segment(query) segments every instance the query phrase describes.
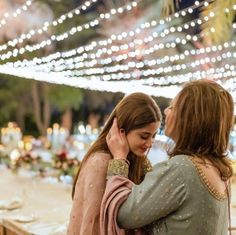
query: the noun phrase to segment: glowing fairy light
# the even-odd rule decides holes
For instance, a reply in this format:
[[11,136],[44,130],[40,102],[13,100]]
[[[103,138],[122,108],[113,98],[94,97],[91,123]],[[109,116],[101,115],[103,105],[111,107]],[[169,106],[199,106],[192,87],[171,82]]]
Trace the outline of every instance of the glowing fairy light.
[[[37,66],[38,69],[43,69],[47,68],[49,72],[51,68],[57,68],[58,71],[63,70],[61,67],[62,66],[69,68],[79,69],[82,68],[86,69],[95,67],[97,65],[104,65],[102,66],[108,65],[114,62],[119,62],[128,58],[132,58],[136,56],[136,52],[125,54],[122,55],[108,57],[104,59],[96,59],[95,57],[88,60],[88,56],[84,62],[83,57],[76,57],[70,58],[66,60],[62,58],[58,60],[53,60],[42,65],[42,60],[38,59],[35,59],[31,61],[25,61],[21,62],[21,61],[10,63],[9,64],[15,67],[25,67],[34,66],[38,64],[42,66]],[[112,65],[112,70],[116,70],[118,68],[122,68],[124,71],[130,68],[149,66],[149,67],[157,65],[159,66],[167,62],[171,62],[180,61],[185,59],[189,56],[199,55],[212,52],[219,52],[228,48],[231,50],[236,47],[236,42],[232,41],[230,42],[226,42],[221,45],[214,45],[210,47],[202,48],[194,50],[195,49],[189,50],[185,50],[182,54],[170,55],[171,56],[165,55],[164,57],[150,60],[144,59],[141,66],[135,63],[137,62],[130,62],[122,66],[118,65]],[[147,49],[148,53],[145,53],[145,55],[149,55],[150,49],[151,48]],[[213,57],[211,62],[216,62],[216,58]],[[196,64],[201,62],[195,61]],[[229,53],[228,57],[232,56]],[[192,67],[196,66],[194,63]]]
[[[112,14],[110,10],[110,12],[105,14],[100,14],[100,16],[96,19],[82,25],[76,27],[72,27],[71,29],[66,32],[59,35],[52,35],[50,38],[39,43],[31,46],[30,45],[26,45],[20,52],[20,50],[16,48],[14,49],[15,51],[14,55],[16,56],[20,54],[24,54],[27,51],[32,52],[39,49],[43,48],[48,45],[51,45],[53,41],[60,41],[64,40],[70,36],[81,31],[85,29],[88,29],[97,26],[102,20],[106,19],[110,19],[113,15],[120,14],[121,14],[118,10],[117,12]],[[137,6],[137,2],[133,2],[130,4],[128,4],[120,8],[124,11],[129,11],[133,9],[133,8]],[[9,51],[6,53],[1,55],[0,58],[1,60],[5,60],[11,58],[13,55],[13,51]],[[0,50],[4,50],[7,48],[6,44],[1,46],[0,45]],[[14,41],[14,44],[19,43],[18,39],[17,41],[12,40],[11,43]],[[20,42],[23,42],[23,39],[21,37]]]
[[92,3],[96,3],[98,1],[96,0],[85,1],[84,5],[80,6],[75,9],[74,9],[67,13],[62,15],[56,19],[51,22],[51,23],[46,21],[41,28],[37,29],[32,29],[27,33],[25,33],[21,35],[17,38],[11,40],[4,44],[0,45],[0,51],[6,50],[9,46],[13,47],[19,43],[23,43],[27,38],[27,40],[29,39],[34,35],[38,34],[42,34],[44,32],[48,31],[49,27],[52,26],[56,26],[63,23],[67,18],[73,18],[73,17],[81,14],[81,9],[86,10],[87,10],[88,7],[92,5]]
[[28,9],[31,5],[33,1],[31,0],[27,0],[20,8],[16,9],[13,13],[9,13],[9,12],[4,13],[3,17],[0,21],[0,28],[6,25],[9,18],[10,19],[12,17],[16,18],[18,16],[23,12],[28,10]]
[[[106,40],[102,40],[98,42],[93,42],[90,44],[86,46],[77,48],[67,52],[61,53],[56,53],[44,58],[34,60],[40,63],[41,63],[55,59],[61,57],[65,58],[67,57],[74,56],[72,55],[83,53],[83,57],[82,60],[83,60],[89,57],[89,56],[86,52],[90,51],[94,49],[98,46],[106,46],[99,50],[104,52],[95,54],[90,54],[91,58],[96,58],[100,57],[103,53],[106,53],[111,54],[112,51],[107,50],[106,47],[107,45],[113,43],[111,42],[115,40],[120,36],[122,40],[123,38],[128,36],[129,35],[134,35],[133,31],[129,31],[131,32],[123,32],[119,35],[111,35],[111,37]],[[181,44],[185,45],[189,40],[197,41],[198,39],[197,35],[192,36],[188,35],[187,34],[186,39],[179,40],[181,39],[177,38],[176,42],[172,42],[172,44],[166,44],[167,48],[174,47],[177,45],[175,44]],[[186,23],[182,26],[178,26],[179,30],[182,31],[182,27],[187,28],[196,26],[195,25],[195,24],[199,24],[199,25],[203,23],[203,21],[199,19],[196,19],[196,20]],[[141,24],[140,28],[136,28],[135,32],[140,33],[142,29],[145,29],[146,27],[150,27],[157,24],[158,22],[154,21],[150,21],[152,22],[147,22],[143,24]],[[155,32],[150,36],[149,37],[144,39],[142,43],[150,42],[152,41],[160,35]],[[142,52],[144,55],[150,53],[152,53],[158,50],[163,48],[163,44],[160,44],[159,47],[155,46],[148,51]],[[168,34],[176,31],[176,27],[171,26],[169,31],[165,31],[165,33],[160,34],[161,37],[165,37]],[[167,17],[165,20],[161,19],[158,23],[163,24],[167,19]],[[124,44],[123,47],[132,47],[132,45],[130,44]],[[12,54],[10,53],[1,57],[5,60],[7,55],[9,56]],[[216,15],[211,12],[209,14],[212,18]],[[194,7],[190,8],[188,8],[183,11],[189,11],[189,9],[193,9]],[[18,51],[15,51],[14,55],[16,56]],[[22,52],[20,53],[24,53],[24,49],[20,51]],[[137,56],[135,55],[137,54],[130,55],[134,57]],[[179,16],[179,13],[178,15],[174,14],[175,17]]]
[[[0,65],[0,72],[4,74],[9,74],[13,75],[52,83],[61,84],[83,88],[88,89],[105,91],[118,92],[118,91],[126,93],[141,89],[140,91],[148,91],[150,95],[169,97],[173,95],[172,91],[177,91],[181,87],[174,85],[174,86],[170,84],[187,81],[191,79],[197,79],[204,78],[211,75],[211,79],[217,79],[222,78],[231,77],[231,81],[236,82],[236,74],[234,65],[227,64],[223,67],[214,69],[212,68],[206,71],[198,71],[193,73],[189,72],[187,74],[168,76],[157,78],[152,78],[136,80],[124,81],[108,81],[105,79],[102,81],[100,77],[93,76],[85,77],[67,77],[60,73],[42,73],[36,72],[30,68],[14,68],[10,66],[4,65]],[[167,87],[160,87],[166,84],[170,85]],[[121,76],[121,74],[117,74],[117,76]],[[104,77],[107,75],[103,75]],[[166,80],[168,80],[168,84]]]
[[[29,47],[25,48],[25,51],[29,51],[31,52],[35,50],[37,50],[51,44],[51,40],[53,41],[57,40],[60,41],[70,36],[66,33],[65,33],[63,34],[62,34],[57,37],[54,35],[52,35],[50,40],[45,43],[45,41],[44,40],[41,44],[37,44],[33,46],[35,47]],[[72,35],[77,32],[82,30],[83,28],[83,27],[79,26],[78,27],[74,27],[70,30],[70,34]],[[11,54],[13,53],[9,52],[2,55],[2,60],[8,59],[13,55]],[[165,18],[165,19],[160,20],[159,23],[163,23],[168,22],[168,19],[171,18],[175,17],[175,15],[171,17],[171,16]],[[193,6],[191,7],[190,7],[180,11],[180,13],[182,12],[186,12],[191,8],[193,9],[197,6]],[[15,39],[9,42],[9,43],[13,45],[17,44],[18,43],[17,39]],[[4,50],[7,48],[7,44],[3,44],[5,45],[0,46],[0,50]],[[142,26],[141,24],[141,28],[143,28],[148,27],[153,24],[154,21],[153,20],[151,25],[146,23],[144,24],[145,27]],[[136,34],[140,33],[141,30],[138,27],[135,31]],[[95,22],[90,23],[94,26],[100,22],[95,21]],[[45,29],[46,31],[49,23],[47,22],[43,25],[45,25]],[[133,7],[136,7],[138,3],[134,2],[132,4]],[[84,27],[84,28],[90,28],[89,24],[85,24]],[[105,17],[103,13],[102,15],[101,13],[100,18],[104,18]],[[29,39],[31,37],[29,33],[28,32],[27,37]],[[120,40],[122,40],[123,39],[121,35],[117,35],[120,36]],[[15,51],[15,55],[17,55],[19,54],[18,50],[16,53]],[[110,11],[114,13],[113,9]],[[109,43],[109,38],[107,43]],[[156,25],[158,22],[155,22]],[[42,31],[40,28],[40,32]],[[20,40],[21,39],[22,42],[22,38],[19,39]],[[111,39],[110,44],[112,41]],[[105,45],[107,44],[105,43],[104,43]],[[182,32],[182,27],[181,30]],[[34,32],[33,30],[32,33]]]
[[[175,66],[158,66],[158,69],[151,69],[143,70],[144,66],[150,66],[154,66],[153,60],[151,61],[146,60],[142,62],[134,63],[136,62],[130,62],[126,64],[121,65],[119,64],[108,67],[97,68],[93,65],[97,62],[92,61],[94,64],[88,63],[86,68],[79,63],[74,63],[73,59],[68,60],[67,62],[62,64],[62,61],[58,61],[53,64],[45,64],[40,66],[36,66],[32,67],[37,71],[46,72],[51,72],[55,71],[57,72],[61,72],[65,70],[70,70],[84,68],[76,71],[76,76],[95,75],[101,75],[105,73],[113,73],[126,71],[136,69],[143,69],[139,73],[139,75],[144,77],[152,75],[166,74],[171,72],[178,71],[186,70],[188,68],[194,68],[198,66],[210,63],[214,63],[219,62],[228,58],[236,58],[236,53],[226,52],[221,55],[210,57],[204,57],[206,58],[196,60],[192,62],[174,65]],[[126,79],[124,78],[130,79],[130,77],[123,74],[119,78]],[[111,77],[107,77],[107,81],[113,78]],[[180,58],[176,56],[174,59]],[[67,72],[70,73],[70,71]],[[73,71],[72,74],[73,76]],[[152,61],[152,65],[151,64]]]
[[150,95],[156,96],[160,96],[172,98],[178,93],[181,88],[176,85],[171,86],[167,88],[165,87],[151,87],[143,85],[135,84],[136,83],[131,84],[131,82],[127,87],[127,82],[115,82],[109,81],[97,82],[100,80],[93,78],[89,80],[81,77],[80,79],[74,77],[70,78],[62,76],[60,73],[49,74],[45,73],[38,73],[33,70],[29,68],[13,68],[6,65],[0,65],[0,73],[14,75],[19,77],[23,77],[27,79],[31,79],[35,80],[58,84],[62,84],[75,87],[79,87],[85,89],[97,90],[102,91],[116,92],[131,93],[137,91],[141,91]]

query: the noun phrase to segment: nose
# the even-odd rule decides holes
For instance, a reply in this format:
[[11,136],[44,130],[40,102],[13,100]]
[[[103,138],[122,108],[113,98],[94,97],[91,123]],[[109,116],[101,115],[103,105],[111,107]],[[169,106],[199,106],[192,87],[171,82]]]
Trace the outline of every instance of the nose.
[[153,139],[152,138],[148,138],[146,141],[145,146],[146,144],[147,148],[151,148],[153,143]]

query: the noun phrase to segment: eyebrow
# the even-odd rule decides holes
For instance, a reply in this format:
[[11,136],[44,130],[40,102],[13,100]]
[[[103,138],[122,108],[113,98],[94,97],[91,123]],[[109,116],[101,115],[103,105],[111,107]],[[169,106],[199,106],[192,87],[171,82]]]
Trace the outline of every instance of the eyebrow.
[[157,134],[157,131],[153,134],[149,132],[143,131],[141,131],[142,134],[155,135]]

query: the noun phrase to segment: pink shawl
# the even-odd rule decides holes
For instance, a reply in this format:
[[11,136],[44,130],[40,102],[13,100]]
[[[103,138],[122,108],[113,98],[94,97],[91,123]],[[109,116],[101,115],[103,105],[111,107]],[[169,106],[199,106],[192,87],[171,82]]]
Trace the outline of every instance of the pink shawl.
[[[115,176],[110,178],[107,182],[107,183],[104,195],[102,201],[100,213],[100,231],[101,235],[125,235],[126,233],[124,229],[120,229],[116,221],[117,217],[117,213],[120,206],[126,199],[131,191],[133,184],[133,182],[123,177],[117,176]],[[134,232],[135,235],[141,235],[143,234],[140,229],[136,229]]]

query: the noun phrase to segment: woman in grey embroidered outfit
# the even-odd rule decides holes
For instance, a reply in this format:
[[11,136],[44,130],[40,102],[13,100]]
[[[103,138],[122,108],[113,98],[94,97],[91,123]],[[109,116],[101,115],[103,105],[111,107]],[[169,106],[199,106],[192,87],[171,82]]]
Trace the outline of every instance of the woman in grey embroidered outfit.
[[[117,221],[120,228],[131,229],[137,228],[148,225],[150,229],[149,234],[168,235],[227,235],[230,218],[229,207],[229,181],[232,174],[232,169],[230,161],[227,155],[230,131],[233,123],[233,101],[231,95],[225,89],[215,82],[208,80],[200,80],[187,83],[165,111],[165,134],[174,140],[175,145],[169,152],[170,159],[154,166],[153,171],[147,174],[143,182],[139,185],[134,185],[127,198],[121,205],[118,211]],[[128,165],[126,158],[127,154],[127,145],[125,133],[120,132],[116,119],[107,137],[107,142],[114,159],[110,161],[108,171],[109,178],[105,194],[109,194],[108,190],[112,190],[115,179],[119,181],[126,180]],[[121,169],[117,170],[117,161],[120,168],[125,169],[122,173]]]

